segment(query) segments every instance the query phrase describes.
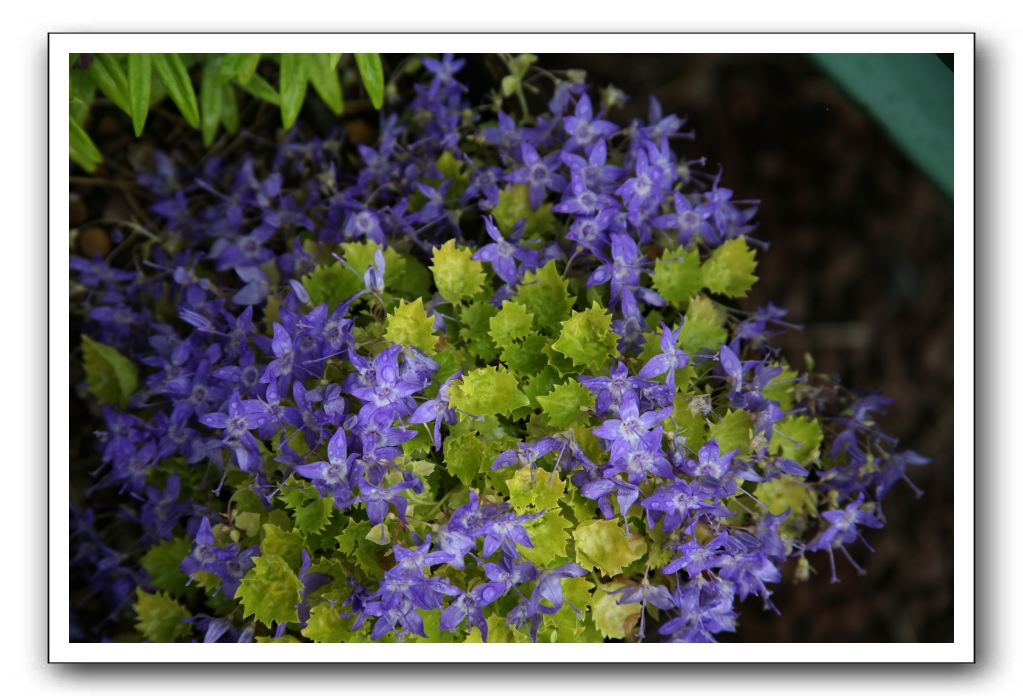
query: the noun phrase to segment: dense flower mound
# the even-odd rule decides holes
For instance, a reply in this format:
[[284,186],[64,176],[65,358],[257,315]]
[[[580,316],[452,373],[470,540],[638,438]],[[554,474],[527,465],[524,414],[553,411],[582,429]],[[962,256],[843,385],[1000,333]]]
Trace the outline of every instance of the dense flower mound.
[[[548,111],[533,117],[470,104],[457,76],[462,60],[423,60],[424,78],[402,108],[383,115],[374,145],[352,145],[343,129],[324,139],[304,139],[294,130],[277,146],[253,138],[250,152],[186,163],[162,153],[139,181],[152,195],[160,229],[133,233],[111,259],[71,259],[86,379],[80,386],[106,425],[96,438],[102,464],[71,512],[72,573],[83,586],[72,602],[72,638],[84,640],[541,641],[659,640],[707,641],[736,627],[738,603],[755,594],[771,610],[771,588],[791,559],[797,580],[809,577],[815,559],[836,579],[836,562],[860,569],[847,549],[884,520],[881,499],[923,457],[902,450],[873,421],[888,401],[850,392],[826,377],[797,372],[769,342],[789,325],[775,305],[745,314],[733,305],[756,281],[755,201],[738,200],[701,161],[680,159],[674,146],[693,137],[652,99],[648,121],[620,125],[605,113],[623,96],[609,89],[598,101],[581,80],[551,76]],[[99,605],[108,621],[77,621],[82,607]]]

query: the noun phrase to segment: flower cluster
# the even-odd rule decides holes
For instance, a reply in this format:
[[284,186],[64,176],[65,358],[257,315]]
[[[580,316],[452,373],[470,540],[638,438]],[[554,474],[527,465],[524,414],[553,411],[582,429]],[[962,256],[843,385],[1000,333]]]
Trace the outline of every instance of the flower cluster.
[[[324,138],[290,131],[279,145],[192,163],[162,152],[138,179],[162,228],[153,236],[131,232],[108,258],[72,258],[73,291],[81,311],[83,383],[102,420],[93,486],[72,508],[72,567],[87,590],[72,609],[75,639],[109,638],[129,608],[142,639],[158,640],[707,641],[737,626],[737,603],[755,594],[768,608],[784,562],[796,557],[798,577],[809,577],[811,553],[827,554],[836,579],[834,549],[860,569],[847,548],[883,522],[882,497],[924,457],[905,451],[875,423],[886,399],[850,392],[826,377],[797,372],[769,343],[787,324],[775,305],[747,314],[734,305],[756,281],[756,201],[738,200],[702,162],[677,153],[693,135],[651,99],[648,119],[620,126],[608,115],[619,93],[594,94],[582,80],[551,75],[548,108],[538,116],[473,105],[458,78],[463,59],[422,59],[425,80],[411,86],[401,109],[382,115],[373,145],[353,145],[343,125]],[[118,551],[107,518],[136,528],[136,546]],[[75,617],[99,601],[109,619],[89,626]]]

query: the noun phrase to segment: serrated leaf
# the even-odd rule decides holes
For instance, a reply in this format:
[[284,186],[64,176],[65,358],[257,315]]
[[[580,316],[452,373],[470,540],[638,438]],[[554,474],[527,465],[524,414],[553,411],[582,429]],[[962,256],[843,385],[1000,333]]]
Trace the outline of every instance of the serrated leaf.
[[548,395],[536,397],[551,427],[558,428],[564,428],[587,419],[586,412],[595,406],[595,398],[591,391],[575,380],[570,380],[558,385]]
[[253,557],[253,565],[241,581],[235,597],[241,601],[244,618],[252,616],[269,628],[274,623],[298,622],[298,615],[296,607],[301,601],[302,584],[286,560],[276,555],[262,555]]
[[561,334],[557,341],[551,347],[566,356],[577,366],[588,368],[594,374],[601,374],[606,371],[611,359],[617,352],[617,335],[610,330],[611,320],[610,313],[594,301],[589,309],[582,312],[573,312],[571,317],[563,322]]
[[158,590],[162,590],[178,597],[186,593],[187,576],[180,571],[180,563],[190,552],[192,548],[192,540],[178,537],[162,541],[150,547],[140,560],[140,565],[149,576],[151,585]]
[[280,57],[280,103],[283,127],[286,131],[291,128],[298,116],[304,103],[308,79],[305,67],[305,54],[282,53]]
[[465,325],[460,328],[459,336],[470,352],[484,362],[492,362],[498,355],[498,351],[489,334],[489,319],[497,314],[497,309],[487,301],[477,300],[462,308],[459,316],[460,322]]
[[292,531],[286,531],[274,524],[267,523],[263,525],[264,537],[260,544],[261,553],[265,556],[276,556],[285,560],[291,568],[296,570],[300,568],[302,559],[301,553],[303,546],[303,541],[300,535]]
[[362,279],[348,268],[339,262],[333,264],[316,267],[312,272],[301,279],[314,307],[326,302],[332,312],[342,302],[350,298],[363,288]]
[[150,96],[152,77],[151,59],[149,54],[132,53],[128,55],[127,83],[130,112],[135,136],[139,137],[143,130],[150,104]]
[[398,306],[387,317],[384,337],[393,343],[405,346],[413,346],[429,354],[435,354],[438,337],[433,330],[434,319],[427,314],[423,306],[423,301],[421,296],[410,303],[401,300]]
[[517,342],[527,337],[532,331],[533,315],[521,304],[510,301],[504,301],[497,314],[489,320],[489,332],[495,343],[499,348],[513,348]]
[[665,251],[661,258],[656,261],[652,278],[654,288],[663,298],[676,307],[685,306],[689,299],[703,287],[699,253],[696,249],[689,251],[680,248],[670,251]]
[[191,79],[180,55],[176,54],[152,54],[152,66],[166,89],[168,94],[177,107],[188,124],[197,129],[200,125],[199,108]]
[[280,495],[285,504],[292,512],[296,528],[301,533],[306,536],[320,532],[327,525],[334,510],[334,502],[332,496],[322,497],[314,487],[306,483],[298,481],[292,477],[286,483]]
[[125,407],[128,399],[135,391],[138,385],[138,370],[134,363],[112,347],[95,341],[83,334],[82,338],[83,360],[87,380],[91,392],[101,404],[115,404]]
[[807,515],[817,516],[817,495],[811,487],[799,481],[782,477],[758,484],[755,493],[757,500],[764,504],[771,514],[780,515],[791,509],[794,516]]
[[476,477],[487,468],[486,456],[488,451],[487,446],[473,433],[452,434],[442,440],[444,459],[444,464],[448,472],[459,480],[466,487],[470,486]]
[[334,115],[341,115],[344,107],[340,77],[337,71],[337,66],[341,53],[316,53],[308,56],[306,65],[309,79],[317,93]]
[[751,437],[752,417],[747,411],[742,410],[736,411],[728,410],[719,422],[711,424],[709,428],[709,436],[717,442],[721,453],[726,453],[735,450],[739,450],[740,456],[748,449]]
[[641,535],[634,533],[626,534],[618,519],[612,520],[593,520],[580,523],[573,534],[576,552],[576,562],[589,569],[597,568],[609,577],[619,574],[625,566],[643,557],[647,549],[647,544]]
[[819,462],[820,446],[823,440],[823,432],[819,423],[816,419],[804,416],[790,415],[774,424],[772,437],[770,443],[770,451],[804,465]]
[[456,303],[471,299],[482,291],[486,277],[483,265],[480,261],[472,259],[473,250],[466,248],[458,248],[454,239],[449,239],[441,246],[433,249],[431,270],[433,274],[434,282],[440,295],[449,302]]
[[536,271],[526,272],[513,299],[524,305],[529,312],[533,314],[537,325],[554,333],[568,316],[576,299],[569,294],[567,280],[563,278],[557,269],[556,263],[552,260]]
[[385,83],[382,62],[379,53],[355,53],[355,60],[364,86],[374,108],[379,110],[383,104]]
[[625,583],[614,582],[599,585],[593,594],[592,613],[595,624],[603,637],[622,639],[631,635],[640,618],[642,605],[638,603],[617,604],[621,594],[609,594],[623,587]]
[[357,521],[353,519],[349,519],[347,527],[337,538],[342,552],[354,560],[357,567],[363,571],[369,577],[377,579],[383,576],[383,569],[380,562],[380,547],[367,540],[366,536],[372,530],[369,521]]
[[518,548],[522,556],[541,567],[549,567],[557,558],[567,558],[567,547],[570,536],[568,531],[572,525],[556,508],[547,511],[539,518],[528,523],[525,527],[534,548],[528,548],[520,545]]
[[138,588],[136,601],[133,606],[137,619],[135,626],[145,639],[154,642],[174,642],[189,635],[192,626],[184,621],[192,616],[187,609],[164,592],[150,593]]
[[564,495],[566,484],[556,472],[552,474],[544,469],[538,467],[534,469],[524,467],[516,470],[512,476],[507,482],[509,493],[509,502],[518,514],[543,510],[553,511],[559,509],[559,502]]
[[664,427],[674,430],[683,436],[688,447],[695,451],[708,440],[708,423],[706,417],[700,413],[698,409],[694,408],[694,399],[699,398],[699,394],[676,394],[673,406],[673,417]]
[[519,389],[515,376],[507,370],[495,367],[486,367],[469,371],[449,387],[449,402],[454,408],[474,416],[489,416],[501,414],[507,415],[516,409],[529,405],[529,400]]
[[349,625],[353,622],[351,618],[342,618],[340,614],[342,606],[328,602],[311,606],[310,614],[305,627],[301,631],[303,636],[317,643],[338,643],[350,641],[353,635]]
[[558,225],[557,221],[551,209],[553,204],[547,203],[542,204],[534,211],[529,202],[529,186],[525,184],[515,184],[500,190],[498,203],[493,210],[493,217],[499,228],[508,233],[521,221],[525,221],[523,228],[523,238],[530,239],[546,235],[551,237],[551,230]]
[[520,344],[513,344],[500,352],[500,360],[511,370],[521,376],[532,375],[543,370],[549,360],[543,350],[548,346],[548,338],[535,333],[527,336]]
[[702,282],[712,292],[730,297],[745,297],[758,278],[754,274],[756,267],[755,253],[748,246],[743,236],[725,242],[714,251],[702,268]]
[[724,317],[713,305],[709,299],[701,295],[692,299],[687,310],[683,324],[679,333],[679,342],[683,350],[688,353],[694,353],[711,350],[717,350],[722,343],[727,339],[727,332],[724,327]]

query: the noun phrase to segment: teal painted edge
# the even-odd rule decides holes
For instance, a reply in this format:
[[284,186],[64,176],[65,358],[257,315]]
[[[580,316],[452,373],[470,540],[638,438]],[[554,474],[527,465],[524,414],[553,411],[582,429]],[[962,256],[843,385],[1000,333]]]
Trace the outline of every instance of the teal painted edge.
[[954,199],[953,98],[953,72],[934,54],[810,54],[814,61],[847,92],[870,111],[904,152],[950,199]]

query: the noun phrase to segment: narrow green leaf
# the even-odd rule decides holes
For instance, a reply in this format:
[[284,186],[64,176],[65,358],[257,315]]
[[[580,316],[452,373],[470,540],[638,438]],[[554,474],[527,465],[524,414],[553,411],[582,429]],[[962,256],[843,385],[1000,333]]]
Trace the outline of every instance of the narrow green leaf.
[[70,73],[69,97],[70,103],[70,114],[72,119],[82,124],[87,116],[96,91],[96,86],[89,71],[78,69],[72,69]]
[[228,79],[233,78],[237,80],[240,84],[246,84],[253,76],[257,68],[261,54],[255,53],[241,53],[237,54],[225,54],[221,68],[221,74]]
[[94,172],[99,163],[102,162],[102,156],[98,149],[79,123],[73,119],[69,119],[70,129],[69,152],[70,159],[90,173]]
[[128,95],[128,78],[117,57],[111,54],[96,54],[90,67],[89,71],[97,87],[117,106],[125,112],[130,114],[130,105]]
[[209,147],[212,143],[221,122],[224,109],[224,91],[231,88],[223,83],[218,83],[214,76],[219,72],[221,61],[220,57],[213,57],[207,64],[203,74],[200,86],[201,129],[204,146]]
[[226,83],[219,86],[222,92],[222,108],[221,121],[227,132],[233,135],[237,133],[240,125],[238,112],[237,99],[234,87],[231,83]]
[[195,92],[188,72],[180,55],[176,54],[153,54],[152,65],[171,98],[189,125],[198,128],[200,124],[199,108]]
[[340,115],[343,110],[343,99],[340,78],[336,68],[342,54],[309,54],[306,65],[309,79],[312,83],[317,93],[332,112],[336,115]]
[[305,54],[281,54],[280,65],[280,100],[283,126],[286,130],[291,128],[298,116],[305,98],[308,79]]
[[356,53],[355,58],[357,66],[365,88],[375,109],[380,109],[383,104],[385,82],[380,54],[376,53]]
[[151,70],[151,59],[149,54],[138,54],[134,53],[128,55],[128,92],[131,118],[135,136],[139,137],[143,130],[150,104]]
[[279,106],[281,102],[279,94],[267,81],[257,74],[252,76],[249,80],[244,82],[237,81],[240,87],[253,96],[261,100],[274,105]]

